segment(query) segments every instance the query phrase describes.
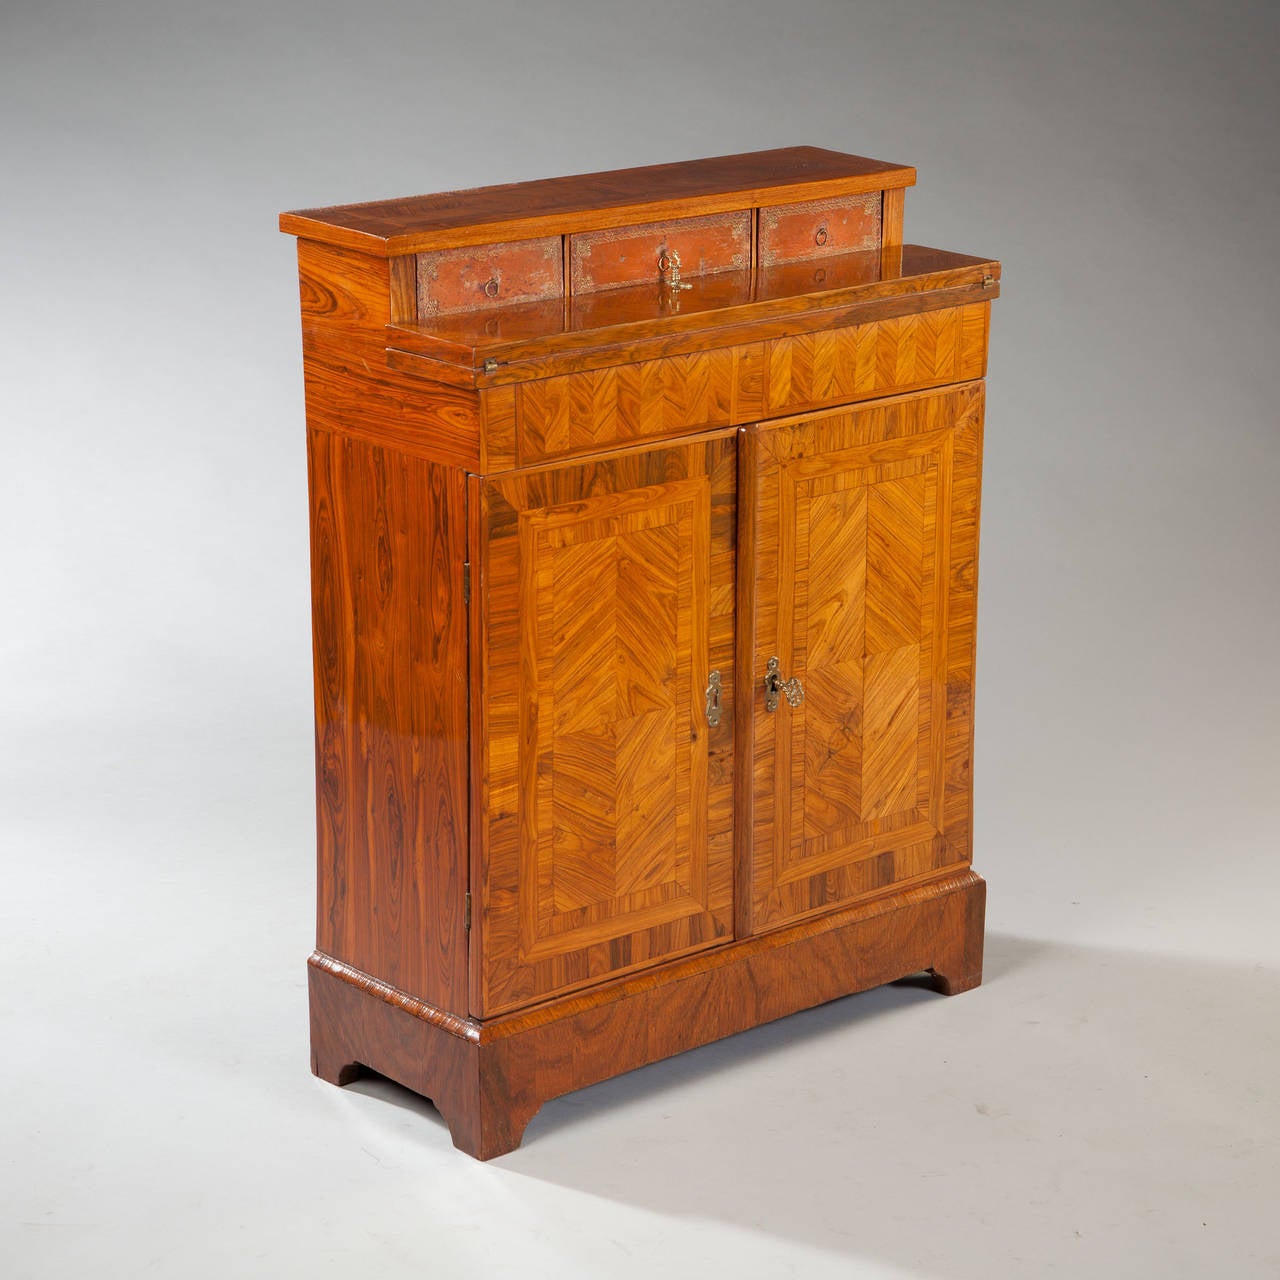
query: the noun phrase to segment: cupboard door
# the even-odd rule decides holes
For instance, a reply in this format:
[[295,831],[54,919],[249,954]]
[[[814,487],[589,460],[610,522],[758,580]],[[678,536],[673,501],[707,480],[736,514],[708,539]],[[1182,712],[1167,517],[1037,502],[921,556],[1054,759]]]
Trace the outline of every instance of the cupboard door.
[[[740,905],[740,928],[758,932],[969,861],[971,702],[983,384],[973,383],[836,414],[814,415],[746,432],[742,466],[743,580],[749,621],[740,646],[740,672],[752,687],[740,696],[746,716],[744,773],[749,771],[748,888]],[[782,687],[770,712],[763,681],[774,656]]]
[[[732,935],[733,782],[732,777],[732,694],[736,456],[733,436],[473,482],[481,545],[473,668],[480,671],[475,727],[481,765],[478,804],[480,910],[474,915],[473,948],[481,977],[472,1008],[489,1015],[715,943]],[[708,715],[709,673],[720,674],[719,714]]]

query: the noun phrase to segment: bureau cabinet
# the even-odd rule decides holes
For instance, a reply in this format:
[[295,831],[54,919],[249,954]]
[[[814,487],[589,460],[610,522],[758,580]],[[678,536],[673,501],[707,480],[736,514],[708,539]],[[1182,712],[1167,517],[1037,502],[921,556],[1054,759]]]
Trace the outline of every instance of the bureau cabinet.
[[812,147],[281,215],[299,243],[310,485],[317,764],[318,942],[309,964],[313,1070],[338,1084],[369,1067],[433,1099],[461,1148],[484,1159],[513,1148],[541,1102],[574,1088],[852,991],[926,970],[950,994],[980,981],[985,885],[970,867],[972,713],[981,432],[989,305],[1000,285],[995,261],[902,244],[902,194],[914,171]]

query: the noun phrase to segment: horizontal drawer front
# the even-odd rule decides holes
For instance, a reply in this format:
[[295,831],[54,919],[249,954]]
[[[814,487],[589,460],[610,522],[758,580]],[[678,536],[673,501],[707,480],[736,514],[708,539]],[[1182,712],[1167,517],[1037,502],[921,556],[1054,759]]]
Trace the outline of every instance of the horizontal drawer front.
[[745,211],[603,230],[572,235],[569,240],[571,292],[577,294],[649,282],[658,284],[660,276],[659,259],[664,253],[678,255],[680,272],[683,277],[750,268],[751,256],[751,212]]
[[837,254],[877,249],[881,241],[881,192],[762,208],[759,215],[759,261],[765,267]]
[[763,416],[767,417],[982,377],[985,371],[989,303],[978,303],[886,319],[868,324],[779,338],[765,343]]
[[517,385],[517,458],[524,465],[576,453],[587,453],[633,442],[705,430],[733,423],[735,412],[735,384],[749,358],[758,370],[760,346],[682,355],[552,377]]
[[676,355],[537,379],[485,392],[489,464],[500,470],[640,443],[980,378],[985,371],[989,303],[974,303],[704,352]]
[[496,307],[563,297],[563,244],[559,235],[517,242],[425,252],[418,255],[418,319],[491,306]]

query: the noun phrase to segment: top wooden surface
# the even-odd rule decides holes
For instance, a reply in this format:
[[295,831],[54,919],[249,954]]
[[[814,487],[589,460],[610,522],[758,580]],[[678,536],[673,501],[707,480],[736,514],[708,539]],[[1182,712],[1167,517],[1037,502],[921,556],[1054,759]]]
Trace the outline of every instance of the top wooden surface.
[[594,229],[673,216],[680,217],[914,185],[915,169],[807,145],[727,156],[388,200],[285,212],[279,217],[282,232],[383,256]]

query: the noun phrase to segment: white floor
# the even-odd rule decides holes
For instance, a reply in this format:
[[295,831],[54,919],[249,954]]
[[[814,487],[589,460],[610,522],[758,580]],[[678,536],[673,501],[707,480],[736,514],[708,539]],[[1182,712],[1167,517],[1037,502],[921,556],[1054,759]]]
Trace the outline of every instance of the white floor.
[[272,775],[269,752],[239,776],[208,761],[203,797],[181,796],[157,755],[151,800],[114,805],[109,774],[57,808],[35,743],[20,807],[40,818],[9,825],[27,856],[11,859],[4,913],[3,1215],[0,1270],[6,1277],[445,1276],[917,1276],[966,1278],[1046,1276],[1270,1277],[1280,1274],[1276,1221],[1280,975],[1261,966],[1035,940],[999,930],[1016,878],[993,874],[986,985],[952,1000],[906,984],[855,996],[555,1101],[534,1118],[520,1151],[484,1166],[456,1152],[435,1110],[406,1091],[374,1078],[339,1091],[308,1074],[304,977],[310,898],[304,755],[281,752],[287,767]]
[[[943,1280],[1280,1277],[1280,841],[1276,837],[1280,768],[1280,483],[1275,134],[1280,7],[1262,0],[1230,5],[944,3],[430,0],[211,4],[204,0],[0,2],[0,1213],[0,1279],[553,1277],[557,1280],[906,1276]],[[274,230],[278,210],[728,153],[808,142],[918,165],[906,210],[907,240],[1001,257],[1004,285],[994,309],[985,454],[977,709],[975,866],[990,882],[987,984],[952,1001],[906,986],[856,996],[548,1104],[515,1154],[483,1166],[455,1152],[431,1107],[382,1082],[335,1089],[309,1076],[304,962],[312,941],[313,801],[303,409],[294,246]]]

